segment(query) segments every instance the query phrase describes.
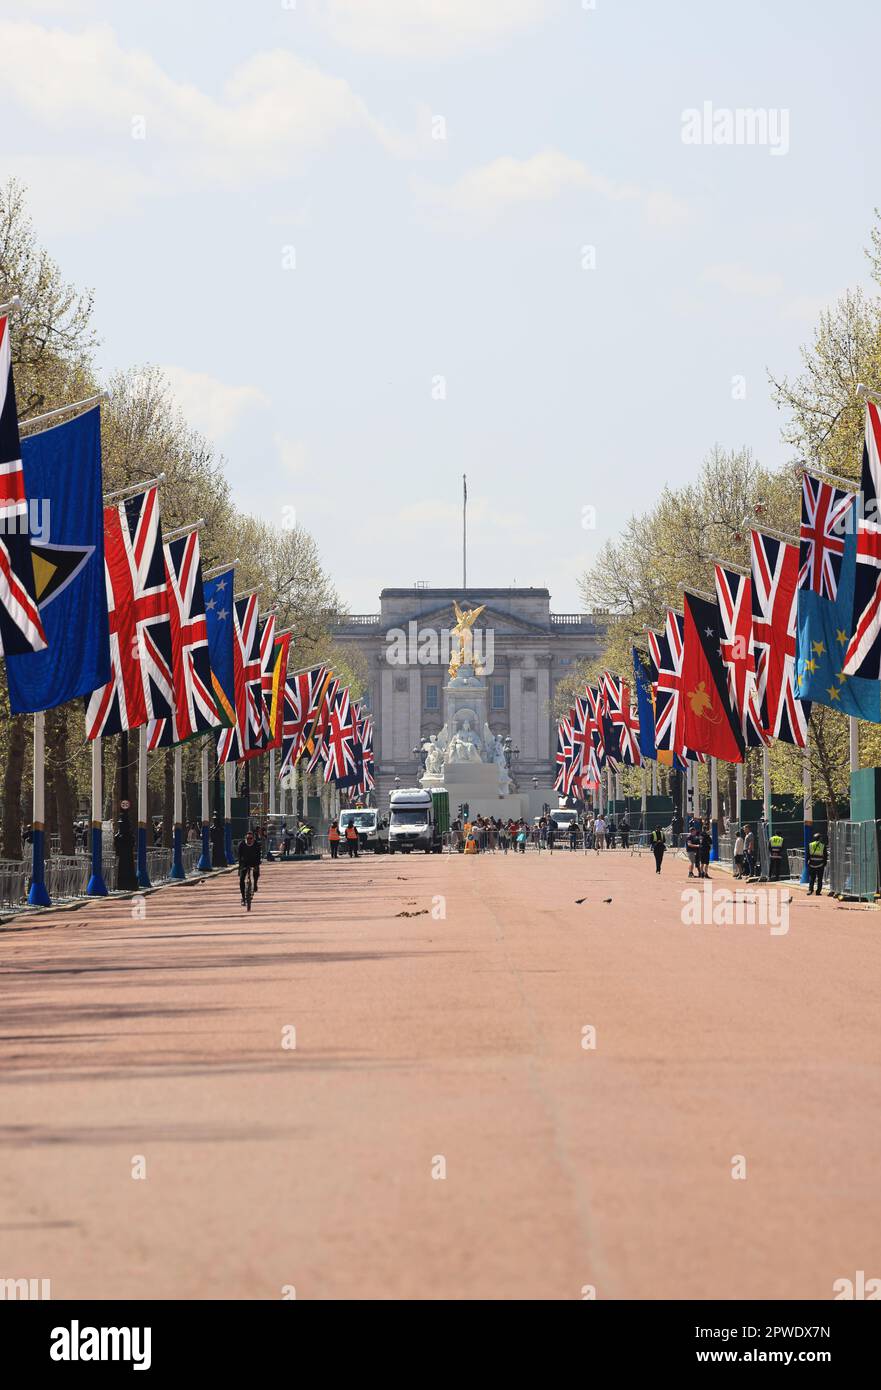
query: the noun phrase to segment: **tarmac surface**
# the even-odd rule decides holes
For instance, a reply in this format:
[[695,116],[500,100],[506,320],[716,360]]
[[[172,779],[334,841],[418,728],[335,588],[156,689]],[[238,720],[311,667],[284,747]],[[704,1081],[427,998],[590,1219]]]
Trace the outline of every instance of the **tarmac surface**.
[[[835,1279],[881,1275],[881,915],[784,888],[788,926],[682,922],[687,865],[668,854],[660,879],[649,855],[568,853],[407,856],[266,865],[251,915],[242,911],[233,874],[166,888],[138,900],[109,900],[0,926],[0,1278],[50,1278],[53,1298],[416,1299],[740,1298],[832,1298]],[[759,912],[759,887],[737,885],[746,912]],[[710,886],[732,888],[721,871]]]

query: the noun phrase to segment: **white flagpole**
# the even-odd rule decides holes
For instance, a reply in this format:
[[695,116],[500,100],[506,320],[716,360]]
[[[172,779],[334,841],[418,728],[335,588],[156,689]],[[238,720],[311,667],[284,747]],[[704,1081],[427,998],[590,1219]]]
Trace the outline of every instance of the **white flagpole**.
[[770,773],[770,756],[768,746],[763,747],[763,788],[764,818],[769,831],[771,827],[771,796]]
[[147,848],[148,844],[147,817],[148,784],[147,765],[147,725],[142,725],[139,729],[138,764],[138,803],[137,826],[137,879],[139,887],[148,888],[152,886],[149,876]]
[[711,846],[710,857],[711,861],[719,860],[718,835],[719,807],[718,776],[718,759],[712,755],[710,765],[711,826]]
[[742,817],[741,804],[744,798],[744,764],[741,762],[736,765],[736,789],[735,793],[736,803],[734,810],[734,819],[738,828],[742,822]]
[[209,736],[206,735],[202,742],[201,757],[201,831],[202,849],[196,868],[203,872],[207,872],[211,867],[210,826],[210,780],[209,757]]
[[41,711],[33,715],[33,804],[32,827],[32,856],[31,879],[28,894],[28,903],[33,906],[49,906],[51,902],[45,881],[45,714]]
[[808,860],[808,851],[813,835],[812,822],[813,824],[812,771],[808,736],[803,754],[803,784],[804,806],[803,814],[804,828],[803,832],[804,854],[804,863],[800,882],[809,883]]
[[269,749],[269,813],[270,817],[274,817],[276,813],[276,756],[275,749]]
[[234,864],[232,841],[232,829],[231,825],[234,764],[227,762],[224,766],[224,843],[227,865]]
[[654,798],[658,795],[658,766],[657,759],[653,759],[651,766],[651,793]]
[[173,857],[169,878],[178,880],[186,878],[182,857],[183,837],[182,819],[183,815],[182,778],[182,748],[179,743],[174,749],[173,788]]
[[86,890],[88,896],[106,896],[108,891],[103,875],[103,843],[102,828],[103,806],[102,767],[103,748],[102,741],[99,736],[92,741],[91,757],[91,874]]
[[857,717],[849,716],[848,720],[849,730],[849,747],[850,769],[851,773],[859,769],[860,765],[859,744],[859,734]]

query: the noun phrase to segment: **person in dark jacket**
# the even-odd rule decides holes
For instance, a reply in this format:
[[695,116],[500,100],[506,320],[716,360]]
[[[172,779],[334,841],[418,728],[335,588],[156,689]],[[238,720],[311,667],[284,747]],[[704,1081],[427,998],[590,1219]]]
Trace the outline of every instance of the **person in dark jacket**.
[[248,830],[243,840],[239,842],[238,855],[239,878],[241,897],[244,906],[245,900],[245,879],[248,868],[252,869],[253,894],[257,894],[260,871],[261,850],[252,830]]
[[688,877],[694,877],[694,870],[697,869],[697,877],[702,876],[700,863],[701,847],[701,829],[700,822],[694,822],[686,838],[685,846],[689,864],[689,870]]
[[663,859],[666,847],[664,832],[660,827],[656,827],[651,834],[651,848],[655,859],[656,867],[656,873],[660,874]]
[[699,876],[709,878],[708,868],[709,864],[712,845],[712,838],[708,827],[701,828],[701,840],[699,872]]

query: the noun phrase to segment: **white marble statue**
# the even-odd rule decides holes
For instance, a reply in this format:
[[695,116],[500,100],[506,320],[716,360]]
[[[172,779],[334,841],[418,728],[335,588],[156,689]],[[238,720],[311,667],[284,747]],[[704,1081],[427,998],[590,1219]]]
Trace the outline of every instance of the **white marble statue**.
[[444,760],[443,750],[438,741],[438,735],[431,735],[427,741],[422,745],[422,750],[425,755],[425,773],[431,776],[439,776],[442,771]]

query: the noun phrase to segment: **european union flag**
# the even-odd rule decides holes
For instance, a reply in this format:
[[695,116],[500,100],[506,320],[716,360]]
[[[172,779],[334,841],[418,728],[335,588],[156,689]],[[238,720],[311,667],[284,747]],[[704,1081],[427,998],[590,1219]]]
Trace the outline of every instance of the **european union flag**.
[[648,673],[638,650],[634,646],[632,650],[639,724],[639,742],[640,752],[643,759],[655,760],[657,756],[655,740],[655,714],[650,690]]
[[233,618],[234,571],[231,567],[211,578],[204,580],[204,591],[207,632],[213,689],[223,726],[230,727],[235,723],[235,689],[233,643],[234,626]]
[[856,497],[845,524],[843,553],[835,600],[824,596],[807,587],[799,587],[797,602],[797,634],[795,692],[798,699],[814,701],[854,717],[881,724],[881,682],[872,679],[844,676],[842,669],[845,654],[853,629],[853,611],[857,548],[857,502]]
[[21,441],[22,459],[30,498],[40,500],[40,524],[31,534],[36,597],[48,644],[45,650],[6,658],[11,711],[16,714],[50,709],[90,693],[110,681],[110,648],[104,558],[100,424],[100,407],[96,406],[78,417]]

